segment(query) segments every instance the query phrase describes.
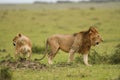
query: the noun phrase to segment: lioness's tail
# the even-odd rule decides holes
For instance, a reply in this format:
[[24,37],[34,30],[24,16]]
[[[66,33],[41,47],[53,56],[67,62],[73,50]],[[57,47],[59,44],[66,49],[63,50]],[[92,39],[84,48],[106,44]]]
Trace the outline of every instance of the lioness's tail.
[[39,59],[35,59],[35,61],[39,61],[45,58],[45,57],[48,52],[47,53],[48,49],[48,39],[46,42],[46,46],[43,57]]

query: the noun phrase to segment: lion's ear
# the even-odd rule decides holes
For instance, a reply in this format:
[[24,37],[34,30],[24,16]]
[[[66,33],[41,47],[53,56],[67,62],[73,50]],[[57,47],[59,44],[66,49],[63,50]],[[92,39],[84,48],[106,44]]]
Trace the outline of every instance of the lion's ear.
[[95,32],[99,32],[95,29],[97,28],[91,27],[89,29],[89,33]]
[[93,27],[90,27],[88,31],[90,35],[93,31]]
[[23,35],[20,33],[19,32],[18,37],[21,37]]

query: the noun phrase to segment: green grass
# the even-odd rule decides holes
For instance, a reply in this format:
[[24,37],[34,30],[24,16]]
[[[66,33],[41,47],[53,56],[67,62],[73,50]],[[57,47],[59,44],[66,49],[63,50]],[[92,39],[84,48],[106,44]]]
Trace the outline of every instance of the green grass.
[[[81,6],[78,4],[62,4],[63,7],[60,7],[60,3],[58,6],[53,4],[52,5],[42,4],[41,7],[38,5],[0,5],[0,49],[4,49],[7,51],[5,52],[0,52],[0,57],[2,57],[9,54],[14,57],[14,47],[12,44],[12,40],[14,36],[18,33],[22,33],[27,36],[31,39],[33,44],[42,47],[44,50],[45,42],[45,41],[50,35],[55,34],[72,34],[79,31],[86,30],[92,25],[96,25],[98,29],[104,40],[105,41],[98,46],[94,47],[91,48],[96,50],[100,55],[110,55],[114,53],[114,47],[118,44],[120,44],[120,6],[119,8],[120,3],[110,3],[110,5],[102,4],[103,7],[99,7],[100,4],[90,3],[86,3],[88,4],[81,4]],[[39,62],[46,64],[49,66],[46,70],[42,70],[38,71],[34,70],[22,70],[16,69],[18,70],[13,70],[13,80],[116,80],[120,75],[120,64],[115,65],[107,64],[95,64],[91,67],[87,67],[82,64],[82,62],[80,63],[76,63],[74,62],[71,66],[67,65],[60,67],[62,66],[58,67],[59,63],[63,63],[67,62],[68,54],[61,51],[60,51],[58,55],[55,57],[54,61],[54,65],[51,66],[47,64],[47,58]],[[32,59],[42,57],[43,55],[36,54],[32,53]],[[77,53],[75,57],[79,56]],[[80,57],[82,57],[81,54]]]
[[14,77],[13,75],[14,80],[19,80],[23,79],[32,80],[36,79],[37,80],[64,80],[62,79],[67,80],[94,80],[92,79],[97,80],[114,80],[118,78],[119,77],[120,69],[119,71],[120,66],[118,65],[95,65],[91,67],[87,67],[83,65],[75,64],[73,65],[75,66],[70,67],[72,66],[59,67],[53,66],[52,65],[49,69],[40,71],[26,70],[18,70],[14,71]]

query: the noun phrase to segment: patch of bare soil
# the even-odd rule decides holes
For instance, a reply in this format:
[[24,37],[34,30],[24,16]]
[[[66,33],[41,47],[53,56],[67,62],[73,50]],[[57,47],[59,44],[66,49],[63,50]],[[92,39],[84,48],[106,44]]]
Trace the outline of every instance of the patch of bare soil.
[[41,64],[40,62],[29,60],[24,59],[26,58],[21,58],[18,60],[17,61],[15,60],[11,57],[6,56],[6,59],[1,60],[0,62],[0,66],[5,66],[9,67],[13,69],[29,69],[38,70],[45,69],[48,67],[44,64]]

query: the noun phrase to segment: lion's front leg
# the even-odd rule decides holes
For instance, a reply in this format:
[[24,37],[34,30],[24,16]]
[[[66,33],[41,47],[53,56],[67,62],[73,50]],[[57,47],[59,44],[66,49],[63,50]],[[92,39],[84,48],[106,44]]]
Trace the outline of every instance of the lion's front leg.
[[93,66],[89,64],[88,61],[88,54],[86,53],[87,54],[83,54],[83,58],[84,64],[88,66]]
[[15,55],[15,59],[17,59],[19,54],[19,51],[16,50],[15,53],[14,57]]
[[31,49],[27,54],[27,59],[30,60],[31,60],[31,56],[32,52]]

